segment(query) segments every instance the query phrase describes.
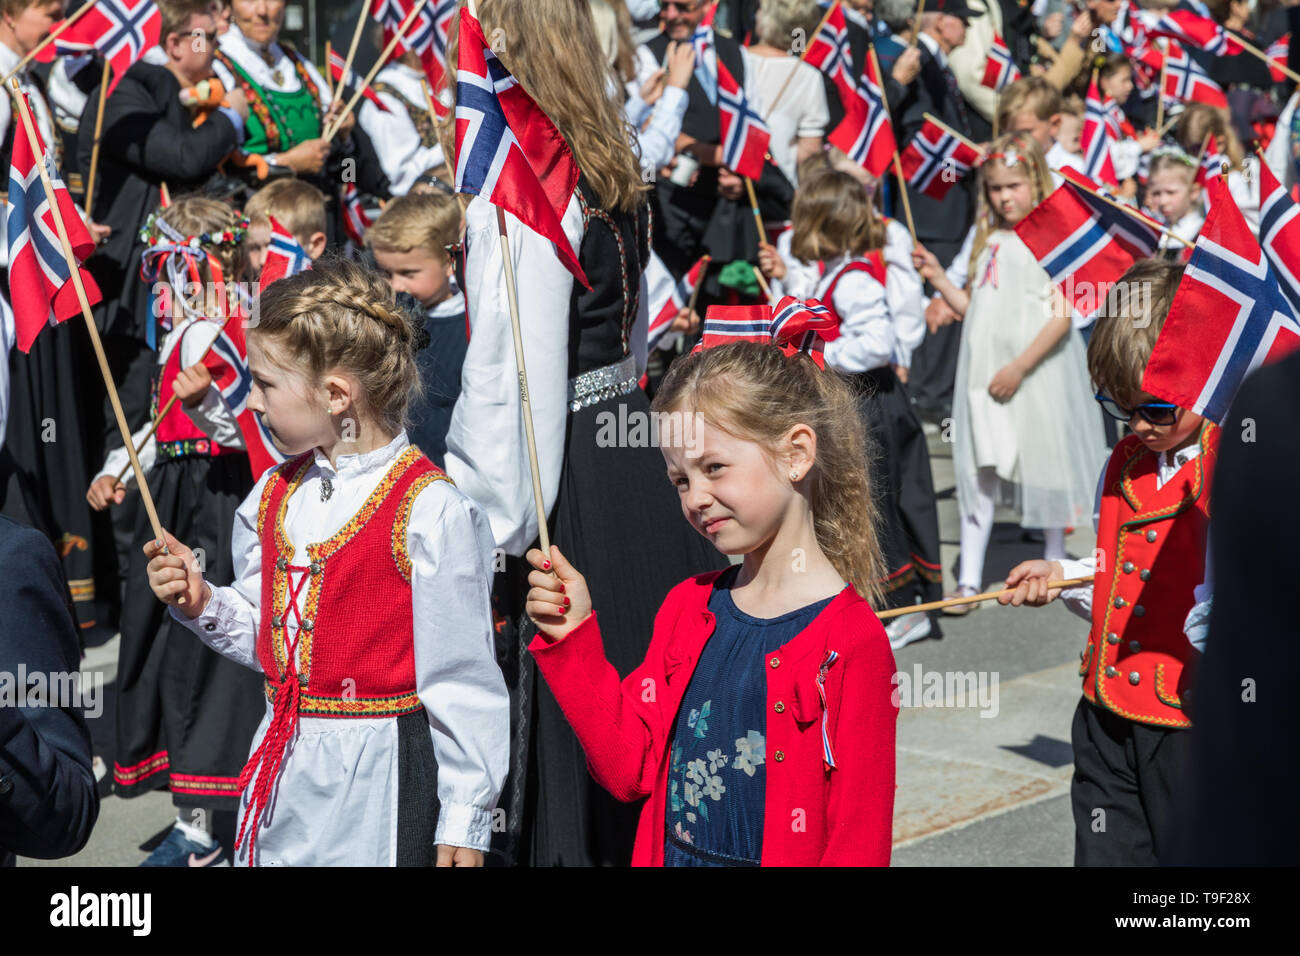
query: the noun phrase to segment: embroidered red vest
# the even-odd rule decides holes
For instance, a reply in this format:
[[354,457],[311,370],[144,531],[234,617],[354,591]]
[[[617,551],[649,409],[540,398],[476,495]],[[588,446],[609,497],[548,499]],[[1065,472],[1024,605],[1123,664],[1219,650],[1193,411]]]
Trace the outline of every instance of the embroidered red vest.
[[[155,436],[159,459],[165,459],[190,456],[209,456],[242,453],[243,449],[223,446],[214,441],[191,420],[178,400],[173,405],[156,429]],[[183,338],[198,323],[192,323],[180,332],[180,338],[165,360],[161,373],[154,381],[152,417],[156,418],[159,412],[172,399],[174,382],[181,369]],[[219,386],[223,384],[228,367],[225,361],[212,349],[202,362]]]
[[[292,667],[300,683],[298,713],[326,717],[384,717],[419,711],[422,706],[416,692],[410,558],[406,551],[408,522],[415,496],[430,482],[451,480],[412,445],[398,457],[354,517],[325,542],[303,543],[311,563],[304,569],[292,565],[296,542],[289,541],[284,522],[288,500],[302,482],[313,459],[311,452],[280,465],[264,487],[257,520],[264,562],[257,653],[267,678],[267,693],[272,699]],[[305,574],[307,595],[299,627],[287,594]],[[297,636],[293,661],[287,658]]]
[[1199,456],[1184,465],[1163,487],[1157,488],[1158,454],[1147,449],[1135,435],[1126,436],[1113,450],[1105,475],[1097,538],[1098,566],[1094,583],[1092,626],[1080,668],[1085,698],[1127,719],[1176,729],[1192,726],[1182,706],[1192,676],[1186,666],[1196,653],[1182,631],[1185,619],[1194,602],[1193,589],[1203,581],[1211,482],[1219,436],[1218,426],[1208,423],[1201,428]]

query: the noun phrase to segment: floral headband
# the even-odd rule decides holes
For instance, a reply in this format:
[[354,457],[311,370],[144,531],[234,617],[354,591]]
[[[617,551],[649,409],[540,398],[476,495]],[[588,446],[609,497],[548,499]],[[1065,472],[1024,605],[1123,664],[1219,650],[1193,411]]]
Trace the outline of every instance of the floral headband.
[[182,236],[180,232],[172,227],[156,211],[150,213],[139,233],[141,241],[154,248],[162,246],[158,251],[177,251],[182,248],[189,248],[196,252],[203,246],[213,246],[218,247],[238,245],[242,240],[249,226],[249,220],[241,215],[231,229],[214,233],[206,232],[192,236]]
[[1178,146],[1169,144],[1162,144],[1151,151],[1149,158],[1153,161],[1160,158],[1168,158],[1192,169],[1197,169],[1197,162]]

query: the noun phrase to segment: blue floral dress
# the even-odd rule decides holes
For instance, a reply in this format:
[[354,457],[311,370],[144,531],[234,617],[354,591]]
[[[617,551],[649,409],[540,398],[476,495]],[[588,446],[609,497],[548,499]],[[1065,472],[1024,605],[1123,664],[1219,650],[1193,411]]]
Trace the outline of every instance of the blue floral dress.
[[729,591],[739,569],[733,567],[718,577],[708,605],[716,620],[716,629],[705,646],[682,701],[671,747],[668,804],[666,810],[665,867],[757,866],[761,858],[765,804],[766,656],[794,638],[832,601],[831,597],[773,619],[754,618],[737,609]]

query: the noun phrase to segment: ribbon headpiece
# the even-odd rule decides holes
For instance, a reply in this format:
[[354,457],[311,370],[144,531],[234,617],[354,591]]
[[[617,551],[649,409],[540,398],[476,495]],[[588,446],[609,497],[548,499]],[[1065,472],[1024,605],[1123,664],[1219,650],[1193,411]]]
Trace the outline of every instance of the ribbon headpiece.
[[802,300],[786,295],[776,305],[730,306],[711,306],[707,311],[702,338],[696,350],[743,341],[775,345],[788,355],[803,352],[810,355],[819,368],[825,368],[823,353],[824,344],[838,337],[838,321],[831,309],[816,300]]

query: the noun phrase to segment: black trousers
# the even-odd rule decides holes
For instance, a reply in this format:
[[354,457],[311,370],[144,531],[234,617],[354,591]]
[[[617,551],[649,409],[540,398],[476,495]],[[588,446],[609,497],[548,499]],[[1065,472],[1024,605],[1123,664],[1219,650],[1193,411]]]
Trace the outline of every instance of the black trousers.
[[1174,789],[1185,764],[1190,735],[1186,729],[1166,729],[1125,719],[1081,697],[1073,719],[1072,730],[1075,770],[1071,786],[1071,798],[1075,827],[1075,866],[1155,866],[1167,847],[1165,837],[1175,799]]

